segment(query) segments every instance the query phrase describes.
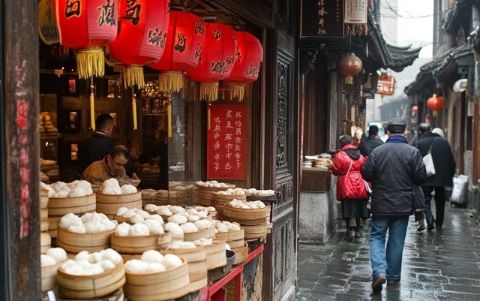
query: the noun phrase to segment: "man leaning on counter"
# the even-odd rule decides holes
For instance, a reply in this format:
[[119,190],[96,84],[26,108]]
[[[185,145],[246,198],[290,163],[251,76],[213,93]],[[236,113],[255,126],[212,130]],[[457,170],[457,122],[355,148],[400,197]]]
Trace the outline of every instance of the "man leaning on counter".
[[102,159],[94,162],[89,165],[82,174],[82,178],[90,182],[95,189],[101,187],[103,182],[111,178],[115,178],[119,181],[120,185],[126,184],[130,184],[137,186],[140,182],[137,176],[134,173],[132,178],[128,177],[124,166],[128,163],[128,151],[126,147],[122,145],[116,145],[110,150],[109,154]]

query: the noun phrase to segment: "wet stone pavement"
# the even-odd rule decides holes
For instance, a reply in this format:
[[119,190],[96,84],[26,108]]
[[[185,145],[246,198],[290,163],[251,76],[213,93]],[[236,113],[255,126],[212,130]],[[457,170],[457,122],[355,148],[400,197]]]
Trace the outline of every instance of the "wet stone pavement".
[[471,212],[467,209],[451,208],[447,202],[444,226],[441,231],[424,232],[418,233],[412,216],[410,220],[404,251],[401,283],[396,286],[390,286],[384,285],[381,294],[371,294],[371,271],[369,255],[368,236],[369,227],[367,222],[363,228],[363,237],[350,242],[344,240],[345,230],[341,229],[324,245],[314,245],[300,244],[298,258],[298,284],[299,288],[296,300],[302,301],[319,300],[419,300],[423,301],[434,300],[480,300],[480,226],[476,224]]

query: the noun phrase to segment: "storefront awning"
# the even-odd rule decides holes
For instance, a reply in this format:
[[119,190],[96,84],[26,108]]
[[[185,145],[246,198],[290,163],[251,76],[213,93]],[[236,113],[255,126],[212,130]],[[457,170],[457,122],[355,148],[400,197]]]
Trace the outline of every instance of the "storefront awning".
[[386,42],[383,36],[379,25],[373,15],[369,14],[368,19],[369,29],[368,40],[368,46],[370,51],[369,55],[375,62],[378,68],[388,68],[398,72],[402,71],[406,67],[411,65],[418,57],[421,48],[413,48],[410,46],[401,47],[392,45]]
[[417,74],[416,79],[405,88],[405,93],[408,95],[416,94],[424,89],[428,85],[433,85],[435,81],[441,81],[450,77],[457,72],[458,62],[460,59],[473,54],[472,45],[464,45],[454,49],[439,57],[435,58],[430,62],[422,66],[419,73]]

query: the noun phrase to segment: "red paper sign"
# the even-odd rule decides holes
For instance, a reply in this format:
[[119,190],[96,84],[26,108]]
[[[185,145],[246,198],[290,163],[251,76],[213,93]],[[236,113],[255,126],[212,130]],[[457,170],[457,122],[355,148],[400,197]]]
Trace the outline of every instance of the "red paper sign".
[[377,89],[376,93],[382,95],[390,96],[394,94],[395,86],[395,79],[393,76],[389,75],[380,75],[378,79],[377,85]]
[[235,180],[242,180],[246,179],[247,165],[248,131],[249,130],[247,121],[248,115],[247,106],[243,105],[211,105],[210,110],[210,123],[207,140],[207,179]]

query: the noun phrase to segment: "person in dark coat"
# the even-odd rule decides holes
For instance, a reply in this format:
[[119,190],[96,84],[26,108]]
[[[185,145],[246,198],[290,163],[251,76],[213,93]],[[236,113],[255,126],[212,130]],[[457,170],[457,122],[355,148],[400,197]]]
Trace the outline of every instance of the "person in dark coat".
[[[425,216],[427,223],[427,230],[430,231],[434,229],[436,224],[437,229],[442,229],[444,218],[445,194],[445,187],[453,185],[453,179],[456,169],[456,164],[453,153],[449,144],[448,141],[439,135],[431,131],[429,126],[417,143],[417,147],[420,151],[422,156],[426,156],[429,152],[431,153],[435,169],[435,175],[428,177],[422,187],[425,198]],[[431,209],[431,200],[433,191],[435,191],[436,217],[434,219]],[[424,226],[423,221],[417,230],[421,230]]]
[[347,231],[345,238],[347,241],[351,241],[353,237],[360,238],[360,219],[368,218],[368,212],[367,208],[368,194],[360,170],[365,163],[365,157],[361,155],[357,147],[352,144],[352,136],[345,135],[340,137],[339,141],[340,147],[340,151],[334,156],[332,166],[332,171],[334,175],[338,176],[337,187],[337,200],[341,201],[342,209],[342,216],[345,220]]
[[431,130],[430,125],[427,123],[421,123],[418,128],[418,131],[416,135],[410,140],[409,144],[416,147],[419,139],[421,138],[423,134]]
[[114,128],[114,121],[112,117],[108,114],[102,114],[97,117],[95,122],[96,130],[91,137],[86,140],[80,145],[79,152],[79,160],[83,171],[87,167],[92,163],[99,160],[103,159],[110,151],[114,146],[111,136]]
[[368,132],[368,136],[361,144],[359,148],[360,151],[363,156],[368,156],[374,148],[375,148],[385,143],[381,140],[381,139],[377,137],[379,131],[377,126],[372,124],[369,128]]
[[[426,170],[419,150],[409,144],[404,134],[406,126],[404,121],[398,120],[390,123],[387,128],[389,137],[386,143],[374,149],[368,157],[366,163],[361,171],[363,178],[371,183],[372,191],[371,200],[372,210],[371,229],[369,241],[372,270],[372,288],[374,292],[382,291],[382,286],[387,280],[392,284],[400,282],[403,249],[409,218],[415,211],[414,194],[414,185],[421,185],[426,178]],[[385,240],[388,231],[388,241]]]

